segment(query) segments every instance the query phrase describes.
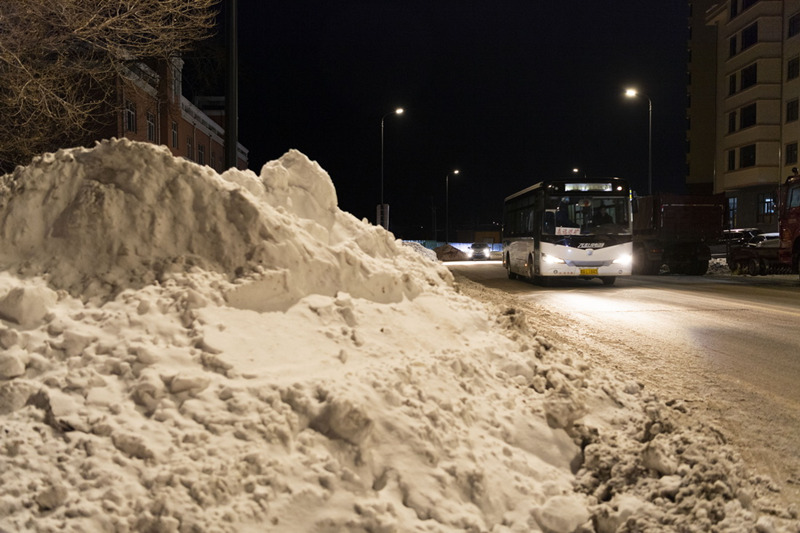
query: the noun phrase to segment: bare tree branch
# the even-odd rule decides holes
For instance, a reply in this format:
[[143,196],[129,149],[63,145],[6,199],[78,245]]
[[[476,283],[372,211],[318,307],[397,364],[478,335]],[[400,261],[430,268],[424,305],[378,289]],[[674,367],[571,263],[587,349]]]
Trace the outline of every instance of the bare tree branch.
[[96,124],[100,111],[116,106],[112,98],[116,84],[132,62],[148,59],[164,59],[190,50],[193,45],[213,34],[219,0],[0,0],[0,117],[0,171],[7,171],[38,153],[59,148],[59,143],[78,138]]

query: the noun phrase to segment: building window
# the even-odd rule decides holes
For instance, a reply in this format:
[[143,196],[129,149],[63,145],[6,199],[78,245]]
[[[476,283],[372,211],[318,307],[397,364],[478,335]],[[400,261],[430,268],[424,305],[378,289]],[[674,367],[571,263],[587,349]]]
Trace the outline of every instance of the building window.
[[729,57],[732,57],[736,55],[737,51],[737,36],[735,35],[729,38]]
[[739,0],[730,0],[730,17],[731,19],[739,15],[738,4]]
[[789,19],[788,26],[788,37],[792,37],[800,32],[800,14],[795,14]]
[[197,161],[200,165],[204,165],[205,163],[205,146],[201,144],[198,144],[197,151],[198,151],[197,156]]
[[757,62],[741,70],[741,89],[743,90],[752,86],[757,83]]
[[791,100],[786,103],[786,122],[792,122],[798,120],[798,99],[796,98]]
[[210,156],[210,165],[213,169],[217,170],[216,163],[216,153],[212,150],[211,149]]
[[741,50],[744,50],[754,45],[758,42],[758,26],[756,22],[743,30],[741,34]]
[[756,102],[741,109],[740,124],[740,129],[756,125]]
[[728,200],[728,207],[729,227],[733,228],[738,226],[738,199],[735,197],[729,197]]
[[794,57],[788,61],[787,66],[787,80],[791,80],[799,77],[800,75],[800,57]]
[[131,101],[126,101],[125,108],[125,126],[128,131],[135,132],[137,131],[136,126],[136,104]]
[[148,112],[146,117],[147,123],[147,140],[151,142],[155,142],[155,116],[152,112]]
[[771,223],[773,220],[775,209],[774,197],[772,193],[760,193],[758,196],[758,208],[756,220],[759,223]]
[[729,150],[728,153],[728,162],[727,169],[728,171],[732,171],[736,168],[735,164],[736,160],[735,156],[736,154],[735,150]]
[[736,93],[737,89],[737,77],[735,73],[729,77],[729,95],[732,95]]
[[747,9],[758,2],[760,0],[742,0],[742,11],[746,10]]
[[739,168],[745,168],[755,166],[756,162],[756,144],[752,144],[740,148],[739,159]]
[[798,161],[798,142],[786,144],[785,151],[785,164],[787,165],[796,164]]
[[178,123],[174,121],[172,123],[172,147],[177,149],[178,147]]
[[728,118],[728,133],[732,133],[736,131],[737,113],[738,112],[734,111],[729,113]]
[[191,136],[187,136],[187,157],[189,160],[193,160],[194,155],[193,146],[193,139]]

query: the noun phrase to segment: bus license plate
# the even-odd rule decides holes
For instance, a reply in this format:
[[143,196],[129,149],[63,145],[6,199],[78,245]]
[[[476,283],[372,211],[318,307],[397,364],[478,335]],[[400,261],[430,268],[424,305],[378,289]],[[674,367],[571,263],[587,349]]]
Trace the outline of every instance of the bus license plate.
[[598,269],[596,268],[583,268],[581,269],[580,270],[580,275],[583,276],[598,275]]

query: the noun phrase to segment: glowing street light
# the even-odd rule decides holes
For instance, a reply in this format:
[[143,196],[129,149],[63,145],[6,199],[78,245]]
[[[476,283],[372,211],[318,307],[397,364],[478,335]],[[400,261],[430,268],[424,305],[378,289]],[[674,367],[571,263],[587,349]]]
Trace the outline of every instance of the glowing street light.
[[652,196],[652,101],[649,96],[633,88],[628,88],[625,92],[625,97],[633,98],[640,96],[647,98],[649,105],[649,115],[648,138],[648,194]]
[[393,114],[398,115],[403,114],[404,110],[402,107],[398,107],[393,111],[385,114],[381,119],[381,188],[380,203],[377,209],[377,225],[381,225],[388,230],[388,206],[384,202],[384,124],[385,118]]
[[446,239],[445,238],[446,243],[449,243],[449,177],[452,172],[453,175],[457,175],[461,172],[456,169],[446,174],[446,219],[445,223]]

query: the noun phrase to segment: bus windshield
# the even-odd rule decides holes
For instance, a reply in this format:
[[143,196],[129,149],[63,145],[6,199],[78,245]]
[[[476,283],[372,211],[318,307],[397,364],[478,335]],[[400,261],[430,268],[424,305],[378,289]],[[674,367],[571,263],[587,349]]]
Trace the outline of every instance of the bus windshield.
[[543,213],[542,234],[549,235],[610,235],[631,234],[630,214],[628,209],[629,203],[626,197],[618,197],[582,195],[554,195],[545,198],[546,205]]

